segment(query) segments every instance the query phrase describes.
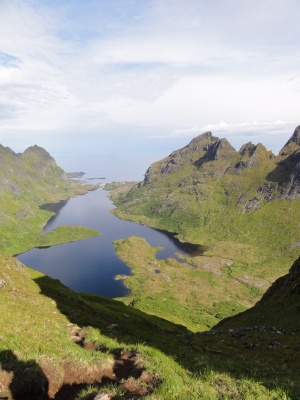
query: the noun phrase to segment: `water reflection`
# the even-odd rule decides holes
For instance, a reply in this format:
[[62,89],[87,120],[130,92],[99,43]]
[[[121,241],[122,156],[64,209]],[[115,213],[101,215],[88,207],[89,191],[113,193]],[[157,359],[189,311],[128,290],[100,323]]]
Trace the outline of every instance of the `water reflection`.
[[[176,252],[182,254],[187,255],[190,257],[194,257],[203,255],[204,251],[207,250],[207,247],[187,242],[182,242],[177,238],[175,237],[176,233],[174,233],[168,232],[163,230],[155,229],[155,231],[160,232],[164,235],[168,237],[168,238],[173,244],[176,249]],[[179,261],[181,261],[181,259],[176,257],[176,253],[172,253],[173,249],[172,249],[170,253],[170,249],[166,248],[167,249],[158,250],[156,255],[158,259],[165,259],[169,257],[171,257],[175,258]]]
[[55,213],[48,221],[46,226],[45,227],[44,226],[43,233],[46,233],[44,231],[47,226],[48,230],[50,225],[51,227],[51,222],[56,219],[57,219],[59,215],[62,208],[68,203],[69,199],[65,200],[62,200],[56,203],[46,203],[40,206],[39,208],[42,210],[49,211]]

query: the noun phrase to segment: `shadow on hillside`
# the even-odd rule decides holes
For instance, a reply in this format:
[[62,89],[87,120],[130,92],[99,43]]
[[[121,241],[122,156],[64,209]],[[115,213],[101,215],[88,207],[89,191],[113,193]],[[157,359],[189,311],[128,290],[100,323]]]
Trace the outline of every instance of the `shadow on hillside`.
[[[300,391],[300,383],[298,378],[298,371],[300,367],[300,360],[290,366],[290,376],[281,373],[282,362],[279,358],[285,354],[280,351],[269,350],[265,344],[258,344],[262,339],[261,332],[252,332],[245,334],[235,334],[230,330],[216,335],[210,334],[205,335],[190,332],[184,327],[125,305],[121,302],[93,295],[75,293],[56,280],[45,276],[34,281],[41,287],[41,293],[53,299],[61,313],[65,315],[70,322],[81,327],[89,326],[100,329],[101,333],[133,348],[139,343],[153,347],[176,360],[178,364],[196,375],[205,374],[210,370],[220,373],[228,374],[237,379],[247,378],[263,384],[270,389],[281,388],[287,391],[288,381],[293,382],[294,390]],[[276,335],[272,334],[272,340],[276,341]],[[283,336],[278,336],[281,341]]]
[[214,152],[215,147],[213,144],[210,149],[201,157],[193,163],[194,166],[200,169],[202,166],[202,165],[206,163],[214,160],[215,158],[215,150]]
[[[15,400],[34,400],[32,399],[46,400],[50,399],[48,395],[48,380],[41,368],[34,360],[24,361],[19,360],[11,350],[5,350],[0,352],[0,365],[2,370],[13,374],[9,387],[11,397]],[[8,397],[1,397],[1,399],[8,399]],[[1,388],[1,382],[0,383],[0,390]],[[8,379],[11,379],[9,376]]]
[[300,159],[300,153],[294,152],[285,159],[277,163],[277,165],[275,169],[268,173],[267,177],[265,178],[269,181],[279,183],[277,184],[282,185],[289,182],[291,178],[292,174],[294,176],[298,176],[300,169],[299,163]]

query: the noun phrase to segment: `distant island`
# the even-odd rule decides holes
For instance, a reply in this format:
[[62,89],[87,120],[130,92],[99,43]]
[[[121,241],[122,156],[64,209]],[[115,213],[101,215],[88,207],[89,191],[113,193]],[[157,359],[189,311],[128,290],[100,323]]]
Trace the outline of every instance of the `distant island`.
[[[86,176],[86,172],[70,172],[66,174],[68,175],[67,176],[72,179],[78,178],[82,178],[85,174]],[[107,178],[103,177],[99,177],[101,176],[97,177],[88,178],[85,180],[100,180],[98,179],[103,180]]]
[[86,174],[85,172],[70,172],[66,174],[68,175],[67,176],[70,178],[80,178]]
[[100,180],[98,179],[103,180],[107,178],[104,177],[96,177],[92,178],[87,178],[87,180]]

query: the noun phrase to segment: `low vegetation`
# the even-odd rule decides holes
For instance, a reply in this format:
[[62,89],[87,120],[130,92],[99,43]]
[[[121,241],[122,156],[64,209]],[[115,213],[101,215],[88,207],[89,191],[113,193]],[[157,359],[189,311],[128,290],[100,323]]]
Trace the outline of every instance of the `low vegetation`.
[[91,399],[90,393],[107,393],[110,399],[135,399],[139,398],[168,400],[179,399],[264,399],[296,399],[300,389],[299,373],[298,338],[294,333],[273,328],[253,328],[246,330],[223,330],[200,333],[194,333],[182,326],[125,305],[121,302],[92,295],[74,293],[57,281],[24,267],[16,260],[8,256],[1,255],[0,262],[1,339],[0,344],[0,397],[19,399]]
[[162,317],[185,326],[192,331],[200,331],[208,329],[224,318],[244,310],[254,304],[262,295],[261,281],[249,281],[247,277],[243,277],[243,266],[228,259],[217,257],[202,256],[183,259],[181,263],[175,259],[157,260],[155,256],[157,248],[151,248],[144,239],[136,237],[131,237],[127,239],[115,241],[115,245],[118,256],[132,269],[133,275],[125,277],[124,284],[131,289],[128,297],[122,299],[124,303],[148,313]]

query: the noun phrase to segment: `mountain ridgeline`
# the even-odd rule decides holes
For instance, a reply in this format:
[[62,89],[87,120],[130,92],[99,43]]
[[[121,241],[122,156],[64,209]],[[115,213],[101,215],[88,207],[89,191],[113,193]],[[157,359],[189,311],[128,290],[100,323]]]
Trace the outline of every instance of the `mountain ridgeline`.
[[65,172],[57,165],[55,161],[46,150],[36,145],[28,148],[23,153],[15,154],[10,148],[0,145],[0,188],[1,192],[5,192],[18,197],[35,186],[40,186],[44,183],[46,185],[55,185],[70,182]]
[[300,233],[298,223],[300,216],[300,127],[297,127],[294,133],[277,156],[260,144],[255,145],[250,142],[242,146],[237,152],[226,139],[220,139],[207,132],[195,138],[185,147],[173,152],[163,160],[153,163],[147,170],[143,181],[130,188],[127,192],[121,191],[112,193],[112,198],[118,207],[115,213],[120,217],[175,232],[182,240],[209,246],[211,254],[252,263],[287,257],[289,266],[291,260],[297,257],[300,244]]
[[[84,185],[78,181],[71,180],[63,170],[50,155],[47,151],[37,145],[30,147],[22,153],[17,154],[7,147],[0,145],[0,232],[2,239],[0,245],[0,251],[10,254],[17,254],[33,247],[61,243],[68,239],[64,238],[64,228],[47,235],[41,235],[41,230],[52,214],[47,211],[41,210],[39,206],[46,203],[67,199],[73,196],[86,193],[89,189],[95,189],[97,185]],[[75,240],[92,234],[91,230],[72,228]],[[67,235],[71,233],[70,228]]]
[[[239,151],[235,150],[227,140],[214,137],[210,131],[193,139],[189,145],[172,153],[166,158],[154,164],[147,170],[143,183],[139,187],[150,186],[159,179],[160,175],[171,174],[183,171],[192,165],[198,173],[192,175],[188,174],[180,184],[186,191],[191,185],[195,194],[200,193],[199,200],[206,200],[209,196],[209,191],[203,193],[201,198],[201,190],[206,179],[222,184],[224,195],[228,197],[239,192],[239,196],[234,198],[236,205],[244,212],[259,208],[260,204],[277,198],[282,199],[292,199],[300,197],[300,126],[298,126],[292,136],[276,157],[261,144],[255,145],[250,142],[243,145]],[[229,182],[239,176],[248,182],[249,187],[253,186],[256,191],[254,198],[245,190],[235,190],[235,182]],[[253,171],[257,172],[249,183],[248,175]]]

